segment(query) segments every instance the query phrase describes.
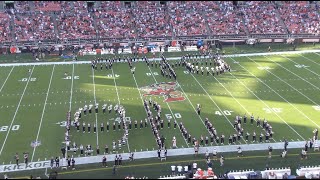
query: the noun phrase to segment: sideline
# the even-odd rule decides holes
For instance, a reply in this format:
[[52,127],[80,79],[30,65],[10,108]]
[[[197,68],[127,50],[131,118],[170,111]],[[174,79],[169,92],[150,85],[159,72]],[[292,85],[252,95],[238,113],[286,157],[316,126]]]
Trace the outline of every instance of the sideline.
[[[79,61],[61,62],[42,62],[24,63],[10,63],[0,64],[0,67],[22,66],[29,66],[33,65],[37,66],[42,65],[55,65],[53,64],[60,65],[81,64],[89,64],[92,62],[89,60],[85,61]],[[320,50],[303,50],[301,51],[289,51],[277,52],[259,53],[242,54],[224,55],[221,57],[235,57],[254,56],[263,56],[274,55],[291,54],[310,53],[320,53]],[[178,57],[168,57],[167,60],[179,60],[182,58]],[[155,58],[156,62],[157,61],[161,60],[161,58]],[[141,62],[142,61],[141,58],[137,61]]]
[[[173,161],[167,161],[155,163],[141,164],[131,165],[127,165],[119,167],[117,168],[130,168],[135,167],[152,166],[170,164],[175,164],[184,163],[197,162],[204,161],[204,159],[198,159],[194,160],[190,159],[191,160]],[[112,166],[97,168],[78,170],[72,171],[58,172],[59,175],[69,174],[80,173],[98,171],[107,170],[111,170],[113,169],[114,168]],[[267,152],[265,156],[249,156],[237,157],[233,157],[225,158],[225,160],[236,160],[247,159],[262,158],[266,158],[268,157]],[[287,154],[287,156],[295,156],[300,157],[300,154]],[[316,152],[314,153],[310,153],[307,155],[320,155],[320,152]],[[22,176],[24,177],[20,177],[12,178],[13,179],[22,179],[27,177],[29,176]],[[217,160],[213,160],[215,161],[219,161],[218,158]],[[279,156],[275,155],[273,156],[277,156],[277,157]]]

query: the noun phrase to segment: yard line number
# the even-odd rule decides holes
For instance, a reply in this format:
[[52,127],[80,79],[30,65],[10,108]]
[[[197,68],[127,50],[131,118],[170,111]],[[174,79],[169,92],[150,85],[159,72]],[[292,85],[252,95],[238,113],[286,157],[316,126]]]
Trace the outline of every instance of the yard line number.
[[281,113],[282,112],[282,108],[264,108],[262,109],[266,111],[266,113],[270,113],[274,112],[277,113]]
[[[165,114],[166,118],[169,120],[173,118],[171,114]],[[175,113],[174,116],[176,118],[181,118],[182,117],[180,113]]]
[[258,66],[260,67],[256,67],[261,70],[265,70],[274,69],[269,67],[269,66]]
[[[17,80],[20,81],[24,82],[28,81],[29,78],[22,78],[21,80]],[[32,82],[36,81],[36,78],[30,78],[30,81],[34,81]]]
[[[67,76],[64,78],[63,79],[67,80],[71,80],[72,78],[72,76]],[[79,79],[79,76],[73,76],[75,80]]]
[[[0,126],[0,132],[4,132],[8,131],[9,127],[10,126]],[[21,125],[13,125],[11,129],[13,131],[19,130],[20,126]]]
[[223,110],[225,111],[216,111],[215,114],[220,116],[225,115],[230,116],[233,111],[227,110]]
[[152,74],[155,75],[160,75],[156,72],[152,72],[154,73],[146,73],[147,76],[151,76]]
[[113,74],[108,74],[107,77],[110,78],[116,78],[120,76],[121,75],[116,74],[115,73],[113,77]]
[[302,64],[297,64],[299,65],[295,65],[295,67],[300,68],[305,68],[310,67]]

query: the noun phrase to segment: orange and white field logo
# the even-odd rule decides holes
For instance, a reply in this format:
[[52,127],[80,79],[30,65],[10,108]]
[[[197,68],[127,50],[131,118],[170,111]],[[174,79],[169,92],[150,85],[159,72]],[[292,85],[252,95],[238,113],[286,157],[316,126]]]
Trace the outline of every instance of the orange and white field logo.
[[183,101],[185,100],[185,98],[180,91],[176,90],[179,86],[176,82],[162,82],[160,83],[156,83],[148,86],[142,87],[139,89],[143,92],[143,96],[155,95],[164,96],[165,96],[165,98],[164,102],[168,102]]

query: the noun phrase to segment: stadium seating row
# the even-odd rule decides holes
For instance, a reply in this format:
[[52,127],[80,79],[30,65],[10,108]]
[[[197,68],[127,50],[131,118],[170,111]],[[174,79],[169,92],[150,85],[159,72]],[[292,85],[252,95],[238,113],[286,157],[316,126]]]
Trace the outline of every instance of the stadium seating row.
[[287,1],[270,3],[270,1],[247,1],[236,7],[232,1],[225,1],[221,3],[217,1],[168,1],[167,6],[161,5],[156,1],[137,1],[135,5],[131,8],[125,8],[120,1],[102,1],[95,7],[93,12],[88,11],[86,1],[16,1],[15,10],[8,10],[4,12],[0,12],[0,40],[5,41],[11,41],[15,39],[19,41],[54,39],[76,39],[80,38],[84,39],[101,37],[122,38],[153,37],[173,36],[184,36],[205,35],[209,34],[220,35],[238,34],[243,35],[247,33],[252,34],[287,34],[288,32],[292,34],[320,34],[320,20],[319,6],[315,3],[310,4],[308,1],[296,1],[298,2]]

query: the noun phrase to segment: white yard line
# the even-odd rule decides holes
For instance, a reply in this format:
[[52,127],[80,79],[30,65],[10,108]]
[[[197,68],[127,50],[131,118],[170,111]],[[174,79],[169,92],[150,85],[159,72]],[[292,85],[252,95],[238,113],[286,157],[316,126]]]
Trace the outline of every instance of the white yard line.
[[[298,111],[310,121],[319,128],[320,128],[320,126],[317,124],[311,119],[301,111],[295,106],[289,102],[279,94],[277,93],[280,97],[288,103]],[[290,87],[294,89],[302,95],[311,101],[313,102],[315,101],[313,101],[302,93],[295,88],[289,84],[282,80],[284,82],[290,86]],[[267,71],[275,76],[279,79],[281,80],[281,78],[280,78],[267,69],[266,69]],[[248,58],[258,65],[259,67],[259,64],[257,63],[249,57],[246,58]],[[268,86],[271,90],[272,88]],[[315,103],[316,105],[318,104],[316,103]]]
[[[179,85],[179,86],[185,96],[189,102],[190,104],[193,108],[195,112],[203,124],[204,126],[207,130],[209,134],[210,134],[210,133],[205,124],[203,120],[199,114],[197,112],[196,108],[195,108],[185,92],[182,87],[178,81],[175,82]],[[150,67],[148,66],[151,73],[152,75],[153,73]],[[217,142],[215,141],[214,141],[215,143]]]
[[[95,104],[97,104],[96,99],[95,88],[95,84],[94,77],[95,77],[94,73],[94,69],[92,67],[92,73],[93,83],[94,91],[93,89],[94,95],[94,100]],[[99,133],[98,132],[96,133],[97,137],[96,135],[97,139],[97,147],[99,144],[99,136],[98,135]],[[97,113],[95,113],[96,124],[95,122],[96,126],[98,126]]]
[[[314,74],[318,76],[320,76],[320,75],[313,71],[307,68],[303,68]],[[297,65],[301,65],[295,62],[289,58],[286,57],[282,55],[279,56],[281,56],[296,64]]]
[[[210,134],[210,133],[205,124],[203,120],[199,114],[197,112],[196,108],[195,108],[185,92],[182,87],[178,81],[176,81],[178,84],[183,93],[189,102],[190,104],[193,108],[195,112],[198,116],[201,121],[206,129],[207,129],[208,133]],[[215,142],[214,140],[215,144],[217,144],[216,141]],[[218,132],[217,135],[218,137]]]
[[[249,88],[241,81],[230,72],[229,73],[239,82],[248,90],[258,99],[267,107],[270,109],[270,106],[269,106],[254,93],[253,93],[251,89]],[[299,136],[302,137],[303,140],[305,140],[300,134],[296,132],[296,130],[289,125],[283,118],[276,113],[277,112],[271,111],[279,118],[292,130]]]
[[[221,113],[230,124],[235,131],[236,131],[233,127],[233,125],[229,119],[223,112],[219,106],[217,104],[211,97],[209,94],[204,88],[201,84],[194,76],[192,73],[189,73],[196,81],[207,95],[210,99],[215,105],[217,107]],[[242,136],[242,140],[247,144],[247,142],[245,141],[243,137]],[[228,138],[227,135],[226,138]]]
[[[278,93],[267,84],[263,82],[260,78],[257,77],[248,70],[245,68],[239,63],[237,64],[240,66],[249,73],[261,82],[271,90],[284,100],[288,103],[295,108],[297,107],[294,106],[289,102],[285,99]],[[304,139],[301,135],[294,130],[302,139]]]
[[[172,116],[176,122],[176,119],[174,113],[173,113],[171,108],[168,103],[167,101],[166,103],[167,105],[172,115]],[[154,79],[156,83],[158,83],[151,70],[149,66],[146,67],[148,67],[150,72]],[[182,137],[185,141],[188,147],[189,147],[189,146],[186,140],[181,133],[180,131],[180,133]],[[178,126],[180,130],[180,126],[178,124]]]
[[[249,114],[253,114],[251,113],[239,102],[227,88],[215,77],[213,78],[226,90],[237,103]],[[276,142],[273,138],[272,140]],[[255,118],[254,121],[256,121]],[[262,130],[264,130],[263,128]],[[261,125],[260,126],[261,128]]]
[[120,100],[118,91],[116,82],[114,73],[113,68],[111,68],[114,82],[117,95],[119,106],[120,104]]
[[[38,140],[39,136],[42,123],[44,114],[46,107],[48,97],[50,89],[53,76],[55,68],[55,66],[54,64],[52,71],[51,77],[50,79],[48,88],[45,100],[43,109],[40,122],[36,138],[36,143]],[[35,145],[33,151],[32,155],[31,162],[33,162],[33,160],[37,145],[36,147]]]
[[72,74],[71,83],[71,89],[70,94],[71,92],[70,97],[69,106],[69,110],[71,113],[72,102],[73,92],[73,88],[74,74],[74,63],[73,66]]
[[[144,102],[141,94],[139,88],[134,74],[132,74],[134,81],[135,81],[136,87],[140,96],[140,98],[142,102],[143,107],[147,115],[147,112],[145,108],[144,107]],[[156,144],[157,144],[157,140],[155,139]],[[187,142],[186,143],[188,146]]]
[[[309,58],[302,55],[303,54],[297,54],[312,62],[318,65],[320,65],[320,63],[318,63],[314,61]],[[317,53],[316,52],[316,54],[317,54]]]
[[[118,104],[120,105],[121,104],[119,95],[116,82],[115,77],[116,79],[113,69],[113,67],[111,68],[114,81],[116,91],[118,100]],[[132,152],[130,151],[129,140],[129,135],[127,138],[127,143],[126,143],[128,148],[128,152]]]
[[5,85],[7,81],[10,76],[12,71],[13,71],[14,67],[15,66],[13,66],[10,71],[5,81],[0,89],[0,93],[1,92]]
[[[280,64],[265,56],[264,57],[270,60],[284,69],[285,69],[296,76],[297,77],[301,79],[314,87],[319,90],[320,90],[320,88],[311,83],[300,76],[296,74]],[[280,79],[282,81],[286,81],[284,79]]]
[[[70,93],[69,108],[69,112],[71,112],[72,104],[73,91],[73,87],[74,75],[74,63],[73,66],[72,72],[71,83],[71,88]],[[64,156],[69,157],[67,156],[68,152],[68,151],[66,151],[66,155]]]
[[23,92],[22,94],[16,110],[15,112],[9,128],[4,141],[0,151],[0,157],[2,153],[2,152],[8,137],[10,132],[11,132],[12,126],[13,124],[18,111],[23,98],[26,90],[30,81],[30,79],[31,77],[35,66],[33,66],[33,67],[30,74],[29,73],[29,77]]

